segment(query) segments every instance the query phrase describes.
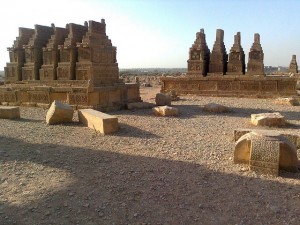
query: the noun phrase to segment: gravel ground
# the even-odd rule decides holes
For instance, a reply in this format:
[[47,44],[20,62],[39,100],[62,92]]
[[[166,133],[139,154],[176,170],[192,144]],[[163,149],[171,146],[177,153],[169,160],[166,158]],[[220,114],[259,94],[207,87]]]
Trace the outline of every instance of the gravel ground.
[[[300,134],[300,106],[284,106],[272,104],[274,100],[181,96],[181,100],[172,104],[180,110],[180,116],[166,118],[153,116],[150,109],[132,111],[126,110],[109,113],[119,118],[120,130],[117,134],[104,136],[79,124],[75,113],[73,123],[65,125],[47,126],[45,122],[46,110],[38,108],[21,108],[21,120],[1,120],[0,127],[0,224],[219,224],[300,224],[300,173],[290,173],[281,171],[279,177],[262,176],[249,171],[246,166],[233,164],[233,130],[237,128],[255,128],[250,123],[251,113],[280,112],[288,119],[290,125],[279,130],[288,130]],[[203,106],[211,102],[223,104],[233,109],[230,113],[220,114],[212,114],[202,111]],[[153,101],[158,88],[142,88],[141,93],[144,100]]]

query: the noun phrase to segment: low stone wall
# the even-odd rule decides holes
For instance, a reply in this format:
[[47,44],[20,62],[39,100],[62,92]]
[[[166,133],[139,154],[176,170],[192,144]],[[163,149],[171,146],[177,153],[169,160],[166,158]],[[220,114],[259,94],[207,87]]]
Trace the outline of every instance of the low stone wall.
[[297,80],[296,78],[285,77],[255,76],[230,76],[226,75],[224,76],[200,77],[180,77],[176,78],[172,77],[165,77],[161,78],[162,85],[161,92],[168,92],[175,90],[179,95],[186,94],[191,94],[207,96],[249,97],[260,98],[274,98],[282,96],[296,96],[297,94],[296,88]]
[[109,111],[121,109],[126,107],[127,103],[141,101],[138,84],[132,84],[116,83],[113,85],[104,85],[100,87],[94,87],[87,81],[77,81],[51,81],[47,82],[35,81],[22,82],[11,84],[0,85],[0,104],[5,105],[11,105],[34,106],[49,107],[54,100],[58,100],[62,102],[67,103],[77,109],[80,108],[91,108],[103,111]]

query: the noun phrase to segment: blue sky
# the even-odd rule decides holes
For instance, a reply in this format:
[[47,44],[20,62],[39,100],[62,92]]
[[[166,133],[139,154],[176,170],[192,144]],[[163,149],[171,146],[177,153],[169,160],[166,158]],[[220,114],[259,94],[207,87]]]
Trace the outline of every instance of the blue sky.
[[0,37],[0,71],[9,60],[6,48],[11,46],[18,33],[18,27],[34,28],[34,24],[49,25],[53,22],[57,27],[62,27],[71,22],[82,24],[87,20],[99,21],[104,17],[107,25],[107,34],[117,48],[117,58],[120,68],[161,67],[187,67],[188,52],[195,39],[196,33],[203,27],[205,31],[208,47],[212,50],[215,39],[216,29],[223,29],[225,45],[228,53],[232,47],[234,34],[241,31],[241,40],[247,59],[250,48],[253,42],[254,33],[260,33],[261,41],[265,56],[264,64],[275,66],[288,66],[293,53],[300,57],[300,29],[299,24],[300,0],[208,0],[204,1],[198,0],[71,0],[59,0],[45,1],[29,0],[25,1],[19,0],[12,0],[1,3],[0,14],[0,23],[2,31]]

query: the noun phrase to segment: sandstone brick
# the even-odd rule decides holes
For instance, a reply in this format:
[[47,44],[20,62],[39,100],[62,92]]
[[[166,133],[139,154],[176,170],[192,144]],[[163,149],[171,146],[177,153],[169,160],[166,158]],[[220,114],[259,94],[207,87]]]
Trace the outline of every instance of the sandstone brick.
[[89,127],[90,128],[100,132],[100,133],[107,134],[113,133],[119,130],[118,119],[117,117],[113,116],[91,109],[83,109],[78,111],[79,122]]
[[3,119],[19,119],[20,117],[20,111],[19,107],[9,106],[0,106],[0,118]]
[[51,105],[46,115],[46,123],[49,125],[59,124],[64,123],[68,123],[72,122],[73,114],[74,111],[72,107],[67,104],[65,104],[55,100]]

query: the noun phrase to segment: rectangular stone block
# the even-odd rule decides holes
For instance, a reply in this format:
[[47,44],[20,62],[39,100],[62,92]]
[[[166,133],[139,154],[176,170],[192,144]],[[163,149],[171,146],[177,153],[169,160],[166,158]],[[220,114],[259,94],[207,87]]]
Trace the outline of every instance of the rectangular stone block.
[[20,111],[19,107],[9,106],[0,106],[0,118],[3,119],[19,119],[20,117]]
[[83,109],[78,111],[79,122],[89,127],[90,128],[100,132],[100,133],[107,134],[113,133],[119,130],[118,122],[118,118],[92,109]]

